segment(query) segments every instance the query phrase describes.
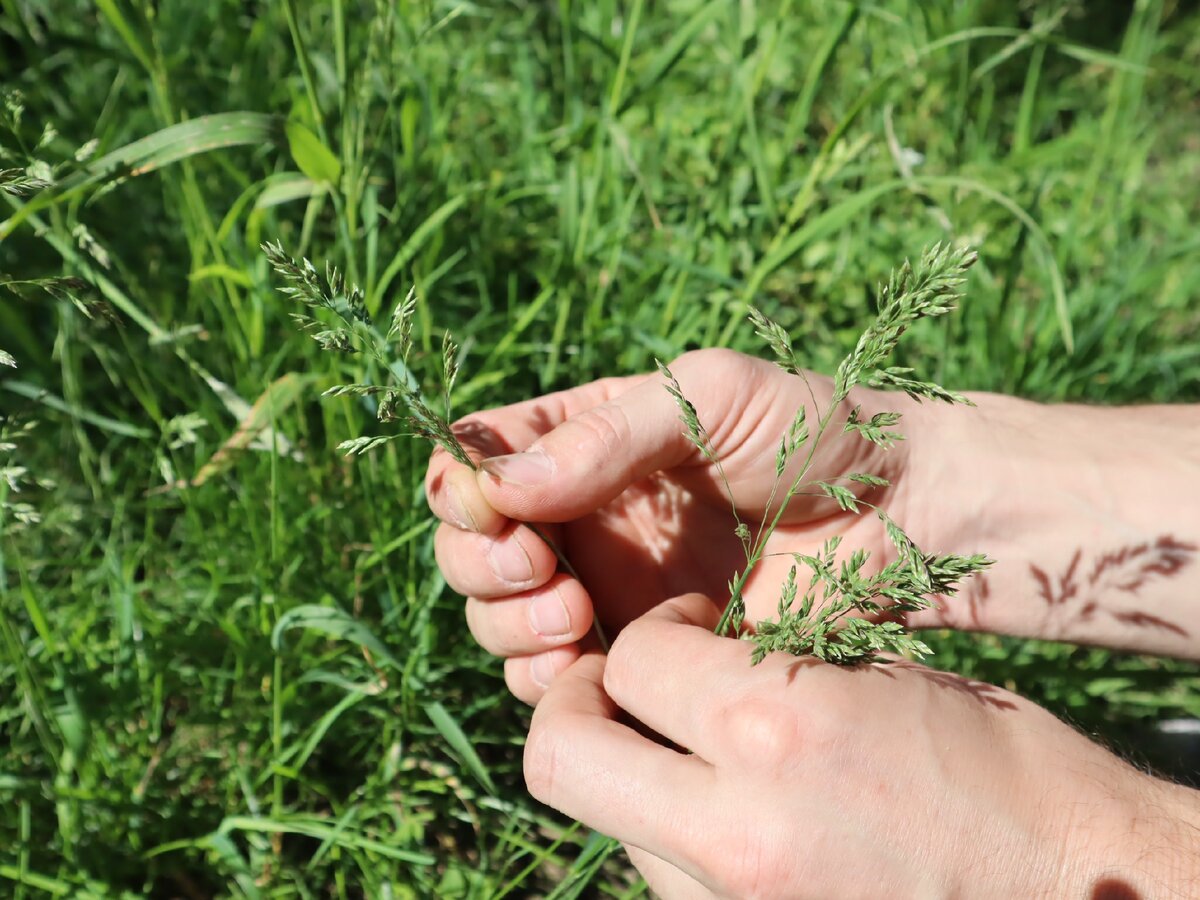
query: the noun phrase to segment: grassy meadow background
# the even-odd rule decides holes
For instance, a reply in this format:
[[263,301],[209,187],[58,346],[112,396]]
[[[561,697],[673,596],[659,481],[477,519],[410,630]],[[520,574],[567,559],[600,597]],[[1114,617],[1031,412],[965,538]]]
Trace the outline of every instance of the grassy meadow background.
[[[351,462],[333,450],[341,440],[381,431],[366,403],[318,395],[356,372],[354,360],[323,353],[292,324],[258,246],[265,239],[342,270],[385,315],[413,284],[419,297],[418,348],[436,358],[446,326],[464,345],[459,411],[515,400],[715,344],[759,351],[743,315],[751,300],[789,326],[814,369],[831,369],[871,313],[874,286],[894,264],[939,239],[969,240],[981,249],[964,310],[915,334],[904,353],[948,386],[1099,403],[1200,400],[1200,19],[1195,3],[776,0],[482,1],[422,0],[0,0],[0,165],[11,184],[0,192],[0,346],[17,365],[0,368],[0,598],[0,895],[22,897],[522,897],[550,892],[637,897],[636,875],[524,795],[519,756],[528,712],[505,695],[498,663],[473,647],[457,599],[437,576],[421,486],[427,448],[402,440]],[[1137,738],[1155,719],[1200,714],[1200,671],[1180,663],[996,638],[936,635],[934,663],[1015,688],[1143,759]]]

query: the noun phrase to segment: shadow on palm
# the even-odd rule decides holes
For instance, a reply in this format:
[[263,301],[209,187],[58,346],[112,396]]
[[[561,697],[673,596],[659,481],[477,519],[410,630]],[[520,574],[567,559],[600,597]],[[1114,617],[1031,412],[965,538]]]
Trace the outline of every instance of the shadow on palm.
[[[662,474],[638,483],[600,511],[562,527],[562,544],[568,557],[576,567],[610,638],[627,624],[670,597],[693,592],[705,594],[722,607],[729,597],[729,581],[746,565],[742,545],[734,533],[735,521],[727,503],[711,503],[703,494],[688,489],[685,478]],[[878,557],[887,539],[874,516],[858,517],[833,509],[833,514],[808,523],[780,525],[767,544],[767,555],[752,574],[745,592],[748,625],[775,614],[782,585],[793,562],[792,553],[815,554],[827,538],[839,534]]]

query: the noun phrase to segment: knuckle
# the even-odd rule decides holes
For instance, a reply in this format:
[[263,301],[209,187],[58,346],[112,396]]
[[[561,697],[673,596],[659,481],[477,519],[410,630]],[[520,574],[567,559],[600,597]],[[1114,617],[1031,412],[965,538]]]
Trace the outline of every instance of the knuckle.
[[632,431],[628,418],[620,406],[612,401],[579,413],[569,420],[577,434],[580,449],[598,451],[606,455],[617,453],[621,447],[629,442]]
[[607,376],[599,379],[595,382],[602,396],[610,400],[625,392],[628,388],[628,379],[620,376]]
[[688,351],[675,358],[670,367],[677,376],[698,369],[710,370],[716,368],[722,368],[743,364],[747,358],[744,354],[731,349],[716,347]]
[[722,726],[731,737],[730,745],[735,749],[740,764],[752,769],[774,773],[784,773],[801,764],[801,752],[806,749],[811,732],[810,721],[812,717],[791,703],[764,697],[756,697],[735,703],[720,711]]

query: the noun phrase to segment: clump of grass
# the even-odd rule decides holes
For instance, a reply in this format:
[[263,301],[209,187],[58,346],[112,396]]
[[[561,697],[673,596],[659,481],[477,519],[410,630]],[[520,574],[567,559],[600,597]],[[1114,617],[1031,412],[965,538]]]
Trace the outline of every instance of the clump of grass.
[[[727,492],[746,562],[730,581],[730,596],[716,631],[739,635],[746,614],[743,590],[792,500],[799,495],[822,496],[833,501],[842,511],[856,515],[869,507],[882,520],[897,557],[872,576],[865,573],[870,554],[860,548],[838,562],[841,537],[829,538],[818,554],[792,554],[795,560],[783,585],[775,619],[760,621],[747,637],[755,644],[751,660],[757,665],[771,652],[811,655],[830,663],[852,664],[873,660],[885,651],[923,658],[931,652],[926,644],[906,631],[902,623],[879,616],[909,613],[931,607],[936,597],[955,593],[961,580],[993,564],[985,555],[930,554],[923,551],[884,510],[857,497],[850,484],[886,488],[888,480],[872,473],[839,473],[823,478],[811,477],[816,452],[852,389],[859,385],[903,391],[914,399],[971,405],[962,395],[916,377],[910,368],[884,367],[906,329],[918,320],[951,313],[960,298],[965,274],[978,257],[972,250],[939,243],[926,252],[915,266],[906,261],[879,291],[879,313],[837,368],[832,396],[810,434],[808,409],[798,408],[776,454],[775,480],[762,520],[754,531],[742,520],[720,460],[695,409],[666,365],[658,365],[678,406],[687,437],[714,466]],[[807,382],[807,376],[787,331],[753,307],[749,318],[783,370]],[[903,436],[889,429],[898,424],[901,414],[882,411],[865,420],[856,405],[840,424],[842,433],[852,433],[886,449]],[[789,462],[806,447],[805,459],[775,505]],[[812,574],[802,594],[797,577],[801,564]]]

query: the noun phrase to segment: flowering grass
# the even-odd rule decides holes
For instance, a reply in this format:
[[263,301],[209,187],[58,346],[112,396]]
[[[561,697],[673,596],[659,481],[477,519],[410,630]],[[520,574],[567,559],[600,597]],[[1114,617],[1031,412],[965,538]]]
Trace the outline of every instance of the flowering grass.
[[[832,374],[877,312],[875,280],[940,240],[981,248],[962,311],[914,324],[891,363],[958,390],[995,389],[1047,401],[1200,401],[1200,266],[1194,232],[1199,29],[1195,12],[1152,0],[1131,13],[1062,3],[1022,8],[980,3],[771,3],[411,4],[220,0],[206,4],[0,0],[0,82],[7,91],[0,137],[0,365],[5,470],[0,562],[0,890],[16,896],[517,897],[552,891],[637,896],[637,879],[582,832],[526,799],[519,768],[526,712],[504,695],[499,664],[472,646],[456,599],[437,578],[421,484],[427,449],[395,440],[349,462],[333,451],[341,442],[386,434],[374,395],[315,401],[333,385],[378,383],[362,355],[326,354],[296,327],[259,244],[277,239],[297,258],[327,259],[361,290],[361,310],[383,322],[412,286],[411,359],[422,370],[442,364],[447,327],[460,343],[455,403],[466,411],[652,365],[698,346],[761,350],[749,307],[787,331],[804,366]],[[1079,647],[924,633],[934,663],[1014,688],[1116,741],[1157,718],[1200,713],[1196,667]]]

